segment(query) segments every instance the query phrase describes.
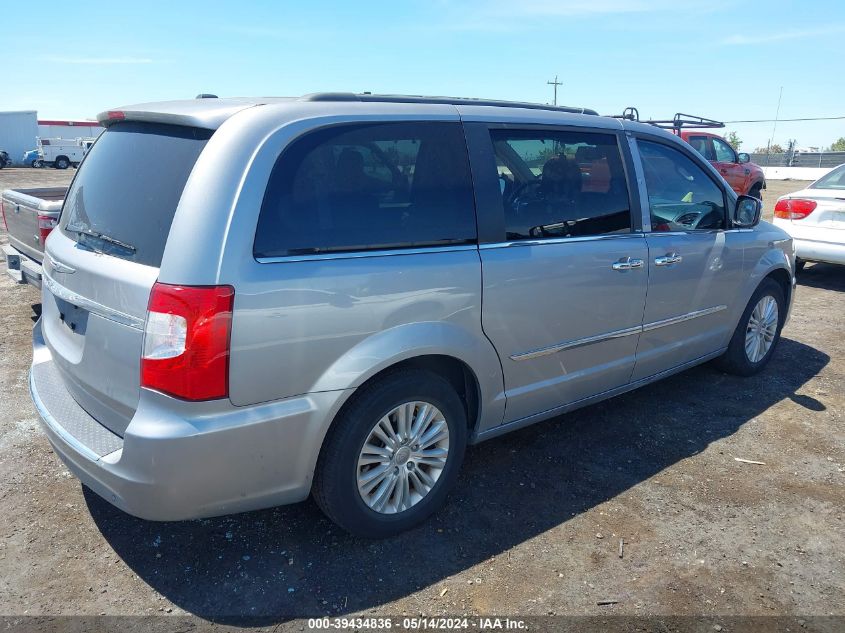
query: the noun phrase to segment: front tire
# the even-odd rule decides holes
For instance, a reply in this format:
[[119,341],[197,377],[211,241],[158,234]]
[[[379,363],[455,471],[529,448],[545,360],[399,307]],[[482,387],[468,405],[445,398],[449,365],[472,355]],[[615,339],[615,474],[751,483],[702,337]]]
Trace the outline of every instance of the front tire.
[[317,465],[312,493],[317,504],[332,521],[354,535],[370,538],[385,538],[417,526],[444,505],[447,496],[456,481],[466,447],[467,431],[466,413],[458,395],[449,382],[437,375],[424,370],[408,369],[395,372],[362,389],[342,411],[334,422],[324,442]]
[[762,200],[762,184],[757,184],[752,187],[749,191],[748,195],[756,198]]
[[770,278],[766,278],[757,288],[742,315],[725,354],[716,361],[719,368],[728,373],[744,376],[751,376],[761,371],[770,360],[777,346],[786,315],[786,303],[782,286]]

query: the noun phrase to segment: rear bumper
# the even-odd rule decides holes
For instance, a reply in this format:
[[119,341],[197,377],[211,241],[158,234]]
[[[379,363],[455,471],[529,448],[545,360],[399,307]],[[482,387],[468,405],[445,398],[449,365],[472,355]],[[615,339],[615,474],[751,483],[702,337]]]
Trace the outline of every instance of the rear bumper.
[[30,392],[48,439],[63,462],[86,486],[125,512],[147,520],[183,520],[234,513],[301,501],[309,495],[314,467],[328,424],[349,392],[345,391],[317,393],[250,407],[235,407],[226,401],[188,404],[144,389],[137,410],[123,437],[117,436],[84,411],[68,393],[59,370],[43,340],[40,320],[33,330],[34,358],[30,378]]
[[7,267],[6,271],[8,275],[18,283],[27,283],[41,289],[42,277],[42,265],[8,244],[2,246],[2,250],[5,258]]
[[796,257],[805,260],[815,262],[822,262],[836,264],[845,264],[845,243],[837,243],[808,239],[794,238]]

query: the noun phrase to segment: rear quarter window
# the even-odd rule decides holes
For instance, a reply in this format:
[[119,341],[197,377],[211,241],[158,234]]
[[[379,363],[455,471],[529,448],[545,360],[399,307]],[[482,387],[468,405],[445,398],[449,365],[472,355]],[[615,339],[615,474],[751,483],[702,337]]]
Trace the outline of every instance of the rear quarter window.
[[213,131],[190,127],[136,122],[124,122],[111,125],[90,149],[65,199],[60,226],[63,233],[86,248],[149,266],[160,266],[163,253],[174,216],[187,179]]
[[471,243],[476,241],[474,201],[463,131],[459,123],[423,122],[342,125],[315,131],[293,142],[280,156],[271,175],[261,209],[254,245],[254,257],[262,258],[382,249],[396,249]]

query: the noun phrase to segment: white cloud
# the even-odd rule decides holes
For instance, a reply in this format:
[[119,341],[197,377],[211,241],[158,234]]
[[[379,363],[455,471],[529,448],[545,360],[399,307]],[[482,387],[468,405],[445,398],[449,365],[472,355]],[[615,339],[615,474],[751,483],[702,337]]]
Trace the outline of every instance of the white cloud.
[[762,44],[836,34],[845,32],[845,25],[833,25],[814,29],[794,29],[777,32],[763,33],[756,35],[747,35],[739,34],[731,36],[722,40],[720,44],[729,45],[745,45]]
[[517,3],[497,3],[493,8],[492,12],[504,15],[527,17],[556,16],[565,17],[617,13],[632,13],[660,11],[671,6],[676,6],[678,2],[671,2],[667,0],[648,2],[633,0],[525,0]]
[[516,2],[509,0],[483,0],[479,2],[465,2],[444,6],[444,29],[449,30],[507,32],[549,23],[559,19],[585,19],[616,15],[651,14],[683,11],[687,14],[714,11],[720,7],[722,0],[710,0],[709,5],[697,0],[523,0]]
[[51,55],[40,58],[42,61],[50,63],[58,63],[80,65],[122,65],[145,64],[155,63],[152,58],[130,57],[78,57]]

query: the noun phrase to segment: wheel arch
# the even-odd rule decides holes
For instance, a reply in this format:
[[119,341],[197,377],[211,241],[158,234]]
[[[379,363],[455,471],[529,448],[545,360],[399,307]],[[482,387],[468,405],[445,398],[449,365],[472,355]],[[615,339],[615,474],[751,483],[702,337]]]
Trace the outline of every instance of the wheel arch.
[[792,290],[792,285],[791,276],[787,269],[778,267],[774,269],[766,275],[765,279],[770,278],[776,281],[781,287],[784,293],[784,296],[788,305],[790,302]]
[[759,186],[761,191],[766,189],[766,183],[764,179],[755,179],[751,184],[748,189],[749,192]]
[[456,392],[463,403],[467,419],[468,431],[471,435],[478,426],[480,410],[479,404],[481,396],[479,383],[477,375],[466,362],[454,356],[443,354],[426,354],[408,358],[380,370],[360,385],[359,389],[363,388],[382,379],[386,376],[404,369],[419,369],[431,372],[447,380]]
[[749,283],[745,291],[744,301],[742,305],[743,310],[759,286],[767,279],[772,279],[782,288],[787,312],[786,319],[788,319],[794,295],[794,272],[791,263],[782,250],[775,248],[769,251],[756,265],[749,279]]
[[[340,388],[353,388],[347,400],[353,399],[357,390],[398,369],[413,367],[428,370],[447,379],[458,393],[466,407],[470,436],[480,429],[499,424],[503,420],[505,402],[503,374],[497,353],[483,333],[474,333],[448,322],[423,322],[405,324],[376,333],[362,341],[339,358],[322,374],[309,391],[325,391]],[[332,422],[340,416],[340,410]]]

